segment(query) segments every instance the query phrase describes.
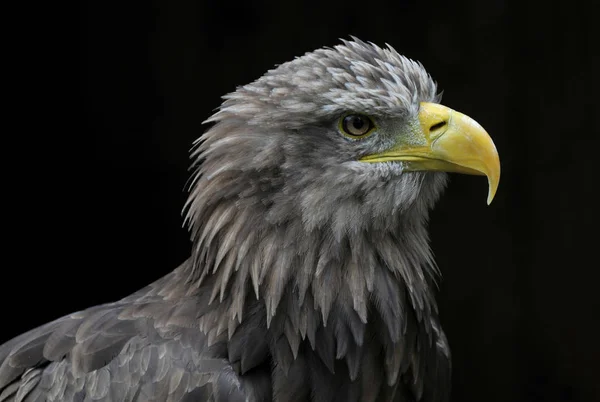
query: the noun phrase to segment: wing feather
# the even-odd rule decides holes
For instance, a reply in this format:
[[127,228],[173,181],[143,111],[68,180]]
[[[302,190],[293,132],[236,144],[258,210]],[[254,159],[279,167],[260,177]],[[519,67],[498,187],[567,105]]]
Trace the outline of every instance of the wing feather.
[[[106,401],[132,401],[137,399],[150,401],[185,400],[194,397],[201,397],[205,400],[256,400],[254,395],[271,395],[262,382],[251,383],[249,378],[256,374],[241,377],[229,363],[226,343],[228,339],[227,331],[213,336],[209,346],[209,336],[202,331],[198,322],[199,315],[204,316],[207,322],[217,323],[221,314],[217,303],[211,306],[199,304],[207,300],[203,295],[183,296],[185,292],[170,284],[162,293],[153,286],[146,287],[147,295],[138,292],[135,298],[131,296],[119,302],[99,306],[66,316],[28,332],[0,346],[0,402],[27,400],[62,401],[89,400]],[[264,332],[256,326],[255,331],[250,330],[238,343],[237,357],[249,371],[266,361],[267,352],[264,347],[253,348],[253,344],[265,344]],[[181,282],[176,271],[171,280]],[[268,371],[262,374],[267,379]]]

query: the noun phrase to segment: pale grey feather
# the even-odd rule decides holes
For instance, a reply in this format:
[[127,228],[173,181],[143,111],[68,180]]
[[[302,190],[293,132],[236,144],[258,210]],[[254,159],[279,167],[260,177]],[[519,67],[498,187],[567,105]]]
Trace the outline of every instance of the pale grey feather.
[[403,57],[391,48],[383,49],[356,39],[331,48],[317,50],[275,68],[257,80],[226,96],[221,109],[207,121],[214,124],[198,141],[192,153],[195,162],[186,214],[193,242],[191,258],[170,274],[127,298],[70,315],[21,335],[0,347],[0,400],[229,401],[447,401],[450,381],[450,356],[447,342],[439,324],[433,292],[436,270],[429,246],[426,226],[429,212],[445,187],[445,173],[404,172],[401,163],[364,164],[357,161],[360,155],[387,149],[393,139],[383,132],[361,141],[348,140],[337,131],[337,121],[344,112],[367,113],[379,123],[401,131],[414,121],[421,101],[437,102],[436,85],[421,65]]

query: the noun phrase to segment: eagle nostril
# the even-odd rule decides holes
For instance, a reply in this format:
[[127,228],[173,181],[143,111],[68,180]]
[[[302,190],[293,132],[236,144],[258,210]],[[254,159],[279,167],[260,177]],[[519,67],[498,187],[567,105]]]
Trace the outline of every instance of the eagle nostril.
[[447,122],[446,121],[442,121],[435,124],[430,127],[430,132],[434,132],[444,128],[447,124]]

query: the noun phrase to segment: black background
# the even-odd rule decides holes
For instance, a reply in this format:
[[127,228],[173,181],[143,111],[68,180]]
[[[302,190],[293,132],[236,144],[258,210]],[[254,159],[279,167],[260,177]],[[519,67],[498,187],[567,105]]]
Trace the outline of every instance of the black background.
[[[266,2],[164,1],[136,3],[88,2],[78,16],[83,31],[71,34],[71,54],[79,50],[82,62],[69,65],[65,79],[80,89],[67,112],[53,95],[43,94],[53,119],[43,122],[45,135],[60,131],[67,121],[77,121],[74,138],[53,144],[51,158],[24,179],[19,194],[11,198],[20,206],[13,215],[21,224],[7,245],[18,251],[19,263],[5,263],[2,302],[5,324],[0,341],[67,313],[123,297],[173,269],[188,256],[189,244],[181,215],[188,172],[188,151],[192,143],[206,128],[201,124],[220,103],[220,96],[257,78],[269,68],[319,47],[332,46],[351,35],[383,45],[387,42],[407,56],[422,62],[444,91],[443,103],[478,120],[494,138],[501,158],[503,174],[495,201],[486,207],[487,184],[484,178],[455,176],[431,218],[432,247],[444,276],[438,298],[444,327],[453,350],[453,401],[600,401],[600,331],[597,193],[599,153],[597,23],[592,3],[505,0],[448,2],[435,0]],[[36,161],[21,162],[20,173]],[[62,60],[51,60],[61,70]]]

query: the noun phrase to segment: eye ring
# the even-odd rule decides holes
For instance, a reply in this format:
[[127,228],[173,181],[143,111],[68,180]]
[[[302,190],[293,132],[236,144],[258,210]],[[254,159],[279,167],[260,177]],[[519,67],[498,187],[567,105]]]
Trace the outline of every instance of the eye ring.
[[340,131],[346,136],[352,138],[363,138],[372,132],[375,127],[375,125],[372,120],[372,119],[365,115],[359,114],[352,113],[344,115],[340,118],[339,127]]

